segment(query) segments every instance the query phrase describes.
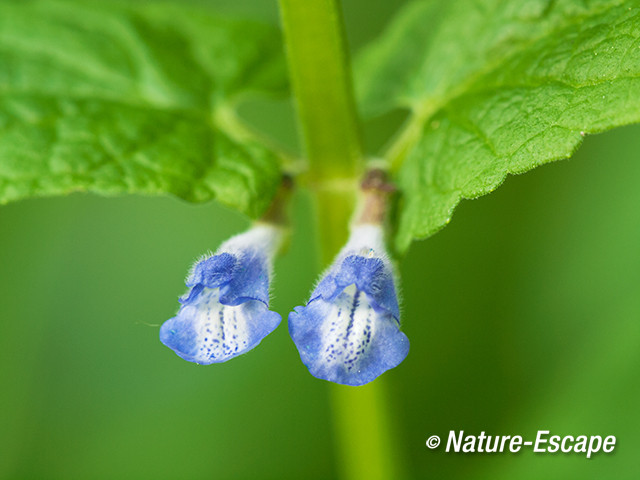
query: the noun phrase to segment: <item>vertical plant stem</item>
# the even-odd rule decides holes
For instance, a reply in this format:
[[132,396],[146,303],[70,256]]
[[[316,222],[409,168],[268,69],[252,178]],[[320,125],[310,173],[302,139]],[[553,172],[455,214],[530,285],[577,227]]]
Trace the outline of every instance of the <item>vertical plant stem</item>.
[[[327,265],[347,240],[348,224],[354,207],[357,182],[363,167],[362,149],[353,93],[348,54],[339,0],[280,0],[281,17],[285,36],[291,78],[297,104],[299,120],[309,161],[309,180],[314,192],[316,203],[322,264]],[[330,386],[338,460],[345,480],[397,479],[402,477],[395,453],[397,444],[394,440],[382,380],[378,380],[364,387]]]
[[291,78],[297,102],[298,113],[314,181],[321,182],[355,177],[361,169],[362,153],[359,128],[354,103],[349,61],[339,0],[280,0],[281,17],[284,29]]

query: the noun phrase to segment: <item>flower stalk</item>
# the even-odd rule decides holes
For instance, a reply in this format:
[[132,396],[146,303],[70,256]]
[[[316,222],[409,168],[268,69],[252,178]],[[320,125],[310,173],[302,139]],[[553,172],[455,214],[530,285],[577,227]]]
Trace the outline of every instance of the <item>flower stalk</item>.
[[378,169],[369,169],[366,173],[361,183],[360,190],[360,207],[354,218],[353,223],[354,226],[368,224],[379,225],[384,227],[388,220],[388,214],[390,197],[396,190],[395,186],[389,181],[387,174],[384,170]]

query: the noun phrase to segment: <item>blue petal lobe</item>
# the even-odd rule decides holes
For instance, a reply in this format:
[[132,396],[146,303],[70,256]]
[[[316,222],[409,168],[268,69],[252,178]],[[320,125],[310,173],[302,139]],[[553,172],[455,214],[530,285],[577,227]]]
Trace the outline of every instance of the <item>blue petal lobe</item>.
[[355,255],[345,257],[337,268],[333,268],[325,278],[318,284],[311,297],[312,301],[320,296],[329,301],[335,299],[347,286],[355,284],[358,289],[366,293],[373,307],[377,310],[387,310],[398,322],[400,315],[392,270],[380,257],[366,257]]
[[261,252],[257,250],[246,250],[236,256],[236,262],[234,266],[233,274],[228,284],[221,287],[220,302],[227,305],[238,305],[249,300],[257,300],[262,302],[267,306],[269,301],[269,269],[267,257]]
[[388,311],[374,307],[374,300],[365,290],[361,289],[354,283],[341,291],[329,301],[320,296],[312,300],[304,307],[297,307],[289,314],[289,330],[292,338],[298,349],[303,362],[313,376],[337,383],[355,386],[363,385],[373,380],[386,371],[400,364],[408,354],[409,342],[406,336],[400,331],[397,319]]
[[160,330],[160,340],[183,359],[203,365],[224,362],[252,349],[279,325],[281,318],[279,314],[269,311],[267,306],[261,301],[251,300],[235,306],[226,305],[219,302],[220,292],[218,288],[212,289],[204,287],[201,291],[197,301],[183,305],[177,315],[164,323]]
[[210,256],[199,261],[195,266],[192,273],[187,281],[187,286],[192,286],[200,284],[209,288],[219,287],[228,283],[232,279],[235,265],[237,261],[236,256],[228,253],[223,253],[216,255]]
[[195,302],[204,288],[220,288],[220,294],[219,301],[224,305],[236,306],[249,300],[258,300],[268,306],[269,296],[269,268],[267,256],[255,249],[249,249],[236,254],[224,253],[205,258],[197,263],[187,281],[187,286],[192,287],[189,293],[180,299],[180,303],[187,304]]

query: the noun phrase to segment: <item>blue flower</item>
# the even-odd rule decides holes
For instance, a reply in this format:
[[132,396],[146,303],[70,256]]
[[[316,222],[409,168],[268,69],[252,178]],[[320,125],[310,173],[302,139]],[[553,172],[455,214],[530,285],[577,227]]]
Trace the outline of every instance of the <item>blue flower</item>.
[[226,241],[214,255],[203,258],[195,264],[186,282],[190,289],[186,295],[180,298],[181,306],[177,315],[164,323],[160,330],[160,340],[183,359],[200,364],[220,363],[247,352],[259,344],[261,340],[278,326],[281,320],[280,315],[269,310],[269,282],[273,257],[282,240],[282,233],[279,227],[265,224],[258,224],[248,231]]
[[384,249],[382,228],[378,225],[360,225],[353,228],[350,240],[313,292],[307,306],[295,308],[289,315],[289,331],[303,362],[314,376],[337,383],[355,386],[366,384],[402,362],[408,353],[409,341],[399,329],[399,309],[392,267]]

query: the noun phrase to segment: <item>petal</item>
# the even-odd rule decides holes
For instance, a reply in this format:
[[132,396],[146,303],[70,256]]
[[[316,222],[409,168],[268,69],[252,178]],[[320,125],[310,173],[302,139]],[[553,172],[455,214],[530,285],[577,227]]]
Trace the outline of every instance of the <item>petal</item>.
[[249,249],[233,254],[223,253],[205,258],[196,263],[186,283],[193,289],[185,296],[179,300],[184,304],[194,303],[204,287],[211,288],[220,287],[220,302],[226,305],[236,306],[249,300],[258,300],[268,306],[269,296],[269,265],[267,256],[255,249]]
[[356,255],[350,255],[340,262],[338,268],[331,271],[318,285],[312,295],[311,301],[320,296],[329,302],[335,299],[347,286],[355,284],[357,289],[366,293],[372,306],[377,311],[385,311],[389,313],[398,321],[400,317],[396,291],[391,267],[386,260],[380,257],[367,257]]
[[189,287],[200,284],[210,288],[214,288],[226,284],[231,280],[234,268],[237,261],[236,257],[228,253],[219,254],[207,257],[197,262],[194,266],[190,275],[186,283]]
[[247,352],[253,348],[279,325],[281,318],[277,313],[269,311],[266,305],[261,301],[251,300],[235,306],[221,304],[219,288],[212,289],[204,287],[195,302],[182,306],[176,317],[165,322],[160,329],[160,340],[183,359],[200,364],[220,363]]
[[374,308],[372,300],[367,293],[352,284],[339,293],[333,301],[328,301],[321,297],[311,301],[306,307],[297,307],[289,316],[289,331],[299,351],[303,362],[314,376],[337,383],[355,386],[366,384],[385,372],[401,363],[409,352],[409,340],[399,329],[398,322],[390,312]]
[[269,265],[267,256],[256,250],[246,250],[236,256],[236,263],[234,267],[232,277],[227,285],[220,288],[220,302],[226,305],[238,305],[249,300],[257,300],[267,305],[269,301]]

